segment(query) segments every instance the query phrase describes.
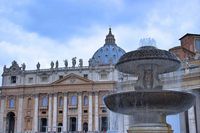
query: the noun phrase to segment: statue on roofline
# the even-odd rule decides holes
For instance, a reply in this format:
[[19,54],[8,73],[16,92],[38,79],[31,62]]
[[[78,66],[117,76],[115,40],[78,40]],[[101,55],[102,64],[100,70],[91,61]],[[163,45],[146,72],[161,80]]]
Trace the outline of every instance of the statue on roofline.
[[38,62],[36,66],[38,71],[40,68],[40,63]]
[[83,59],[79,59],[79,67],[83,67]]
[[59,64],[58,59],[56,62],[56,68],[58,68]]
[[51,65],[51,69],[53,69],[54,65],[54,62],[52,60],[50,64]]
[[26,66],[24,62],[22,65],[22,70],[25,71]]
[[75,67],[76,63],[76,57],[73,57],[72,60],[72,67]]
[[68,66],[68,60],[66,59],[65,58],[64,62],[66,69]]

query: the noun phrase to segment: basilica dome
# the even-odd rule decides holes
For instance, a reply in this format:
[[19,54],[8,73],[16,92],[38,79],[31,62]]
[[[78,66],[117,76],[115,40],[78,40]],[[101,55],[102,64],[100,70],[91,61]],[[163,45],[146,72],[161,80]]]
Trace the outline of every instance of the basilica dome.
[[114,36],[111,31],[111,28],[109,28],[109,33],[106,37],[104,46],[100,48],[95,52],[93,56],[89,61],[89,66],[98,66],[111,65],[115,65],[118,61],[120,57],[124,54],[125,54],[125,52],[122,48],[118,47],[116,43],[115,44],[115,40]]

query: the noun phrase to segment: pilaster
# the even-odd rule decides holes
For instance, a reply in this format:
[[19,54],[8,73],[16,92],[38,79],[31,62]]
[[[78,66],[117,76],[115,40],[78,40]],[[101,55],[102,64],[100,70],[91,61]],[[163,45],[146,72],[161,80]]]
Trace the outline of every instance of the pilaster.
[[95,129],[93,130],[98,131],[99,131],[99,113],[98,115],[99,109],[99,105],[98,96],[98,92],[95,92]]
[[38,98],[38,94],[35,94],[34,97],[34,116],[33,120],[34,118],[33,124],[32,128],[33,126],[33,133],[39,132],[38,131],[38,102],[39,102]]
[[67,124],[68,117],[67,116],[68,111],[68,107],[67,102],[68,104],[67,99],[67,93],[64,93],[64,98],[63,111],[63,132],[67,132],[67,128],[68,130],[67,126],[68,122]]
[[92,108],[93,104],[92,97],[93,93],[91,93],[93,92],[89,93],[89,105],[88,118],[88,131],[92,131],[93,121],[93,116],[92,118],[93,114],[93,109],[92,111],[93,107]]
[[82,131],[82,93],[78,93],[78,131]]
[[50,92],[49,97],[48,111],[48,132],[52,131],[52,95]]
[[53,131],[56,131],[57,129],[57,94],[54,94],[54,95],[53,99],[54,97],[53,104]]
[[23,118],[23,98],[24,100],[23,96],[19,96],[18,99],[18,109],[17,122],[17,133],[18,133],[22,132],[22,128],[23,126],[22,122]]

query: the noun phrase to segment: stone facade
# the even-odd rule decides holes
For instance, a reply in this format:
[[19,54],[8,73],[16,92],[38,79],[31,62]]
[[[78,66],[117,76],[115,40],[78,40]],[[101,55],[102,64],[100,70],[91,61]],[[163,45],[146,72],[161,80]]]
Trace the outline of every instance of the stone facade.
[[[92,132],[103,132],[108,131],[110,126],[109,117],[110,112],[109,111],[104,104],[103,97],[115,90],[121,74],[115,69],[114,64],[125,51],[117,46],[115,43],[114,34],[113,36],[110,28],[109,33],[106,37],[104,46],[99,49],[98,56],[97,51],[91,59],[89,66],[83,66],[83,62],[81,58],[77,66],[76,57],[72,58],[72,66],[68,67],[68,60],[64,61],[64,67],[59,67],[59,62],[51,62],[49,69],[40,69],[40,63],[38,62],[36,66],[36,70],[26,70],[26,66],[24,63],[20,67],[17,62],[13,61],[11,66],[9,67],[4,66],[0,99],[0,132],[16,133],[57,132],[81,132],[85,131]],[[102,58],[95,58],[100,56]]]
[[[101,128],[100,122],[102,117],[108,117],[108,111],[105,106],[103,102],[103,96],[109,93],[115,89],[115,79],[112,79],[114,73],[117,73],[113,66],[107,66],[109,67],[100,68],[98,73],[94,70],[88,67],[82,69],[81,73],[77,67],[71,70],[64,71],[66,72],[51,70],[41,70],[36,72],[32,72],[28,71],[20,72],[19,71],[20,75],[17,75],[16,83],[10,83],[11,81],[4,80],[3,85],[1,88],[1,106],[0,119],[2,128],[2,132],[7,131],[6,127],[7,123],[6,119],[8,119],[8,113],[13,112],[15,116],[14,117],[14,129],[17,133],[24,132],[32,131],[36,132],[49,131],[60,131],[59,126],[61,126],[64,132],[69,131],[81,131],[85,130],[90,131],[100,130]],[[101,80],[99,76],[100,73],[106,69],[108,71],[107,80]],[[93,81],[83,75],[87,73],[89,78],[93,73],[99,80]],[[48,75],[44,73],[50,73],[52,74],[47,76],[47,80],[43,82],[42,77]],[[4,78],[9,79],[13,76],[4,74]],[[71,125],[70,118],[74,118],[75,124]],[[30,77],[36,82],[29,83]],[[59,79],[59,75],[63,74],[63,77]],[[72,72],[74,71],[78,71],[77,73]],[[84,122],[86,126],[84,128]],[[44,128],[40,126],[45,126]]]
[[[10,67],[4,67],[0,98],[0,133],[27,133],[50,132],[62,132],[66,133],[75,132],[104,132],[109,131],[122,133],[126,133],[131,119],[130,117],[117,114],[109,111],[104,104],[103,99],[104,96],[115,91],[125,91],[134,89],[133,85],[136,83],[137,77],[118,72],[114,67],[116,60],[106,59],[108,57],[116,58],[118,53],[114,53],[119,50],[121,55],[124,51],[116,45],[114,37],[110,30],[103,48],[98,49],[95,56],[90,59],[89,66],[82,66],[82,61],[81,59],[79,65],[76,65],[76,58],[73,58],[73,66],[69,67],[66,59],[64,67],[59,67],[57,61],[55,64],[52,62],[49,69],[41,69],[39,62],[36,66],[36,70],[26,70],[25,64],[19,66],[17,62],[13,61]],[[188,111],[180,114],[181,128],[181,133],[196,133],[200,132],[200,115],[198,111],[200,108],[200,60],[198,59],[183,61],[183,66],[179,71],[162,75],[159,76],[165,85],[164,89],[182,89],[187,91],[190,90],[197,95],[196,105]],[[107,54],[107,51],[116,51],[111,53]],[[192,51],[194,55],[196,57],[196,52]],[[95,58],[99,57],[98,60]]]

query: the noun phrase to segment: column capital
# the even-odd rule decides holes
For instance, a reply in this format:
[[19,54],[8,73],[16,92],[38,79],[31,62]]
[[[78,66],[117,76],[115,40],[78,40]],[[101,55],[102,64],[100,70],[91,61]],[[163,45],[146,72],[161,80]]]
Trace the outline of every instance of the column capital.
[[52,95],[57,97],[58,95],[58,93],[52,93]]
[[82,92],[77,92],[78,96],[82,96]]
[[24,97],[33,97],[35,95],[31,94],[23,94]]
[[68,96],[68,92],[64,92],[63,94],[64,96]]
[[5,95],[1,95],[0,98],[2,100],[6,98],[6,96]]
[[25,95],[21,94],[17,96],[20,98],[24,98],[24,96]]
[[95,91],[94,94],[97,95],[99,94],[99,91]]
[[34,95],[33,93],[33,97],[38,97],[39,95],[39,93],[35,93]]
[[53,95],[55,93],[52,92],[50,92],[46,94],[50,95]]

